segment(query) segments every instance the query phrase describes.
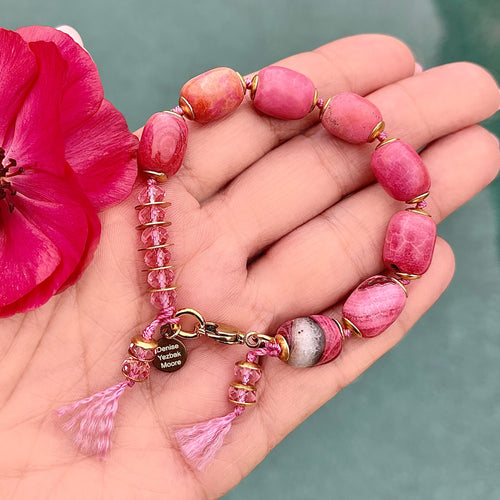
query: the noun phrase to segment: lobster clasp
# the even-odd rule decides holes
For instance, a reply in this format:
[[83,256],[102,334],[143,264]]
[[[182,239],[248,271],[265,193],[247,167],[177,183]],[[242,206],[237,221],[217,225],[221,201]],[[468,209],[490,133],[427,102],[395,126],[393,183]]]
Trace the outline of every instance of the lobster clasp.
[[207,321],[204,327],[204,332],[206,336],[215,340],[220,343],[227,344],[240,344],[244,343],[246,334],[235,327],[234,326],[222,323],[209,322]]

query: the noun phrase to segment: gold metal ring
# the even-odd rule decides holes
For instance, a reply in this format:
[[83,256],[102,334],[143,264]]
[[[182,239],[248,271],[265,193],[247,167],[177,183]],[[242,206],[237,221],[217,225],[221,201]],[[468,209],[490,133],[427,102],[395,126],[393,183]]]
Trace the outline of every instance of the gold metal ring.
[[195,120],[195,114],[189,102],[182,96],[180,96],[179,101],[179,105],[184,112],[185,115],[188,119]]
[[236,72],[240,80],[241,84],[242,85],[244,94],[245,94],[247,89],[245,80],[244,79],[242,75],[238,72]]
[[155,245],[138,249],[139,252],[144,251],[153,250],[170,247],[171,246],[173,246],[173,243],[164,243],[166,244]]
[[317,88],[315,88],[315,91],[312,104],[310,108],[308,113],[312,112],[316,106],[319,97],[319,93]]
[[395,273],[399,276],[404,279],[411,280],[415,280],[421,278],[421,275],[413,274],[409,274],[404,272],[396,271]]
[[426,216],[431,217],[431,215],[427,212],[424,210],[416,208],[408,208],[404,210]]
[[378,144],[375,149],[378,149],[384,146],[385,145],[393,142],[399,140],[398,138],[388,138],[390,139],[386,139]]
[[[185,309],[177,310],[173,317],[180,317],[184,315],[189,315],[195,317],[198,322],[200,327],[204,329],[206,323],[204,317],[199,312],[194,309],[190,308],[183,308]],[[198,331],[196,331],[200,328],[196,328],[194,332],[187,332],[183,330],[178,323],[178,330],[177,334],[184,338],[195,338],[199,336]]]
[[288,362],[290,355],[290,349],[288,343],[284,337],[280,334],[276,334],[274,338],[276,342],[277,342],[281,349],[281,351],[279,357],[280,360],[286,363]]
[[167,266],[154,267],[140,270],[143,272],[147,272],[156,271],[166,270],[175,268],[175,266],[173,265],[165,265]]
[[152,222],[144,223],[137,226],[136,225],[136,229],[141,230],[145,229],[149,227],[163,227],[170,226],[172,222],[168,221],[154,221]]
[[375,140],[382,131],[384,131],[385,127],[385,122],[382,120],[375,126],[368,138],[367,142],[371,143],[371,142],[375,141]]
[[152,201],[154,202],[143,203],[145,204],[141,204],[134,206],[135,210],[141,210],[144,208],[152,206],[162,206],[166,207],[171,206],[171,203],[167,201]]
[[147,174],[152,177],[156,178],[159,182],[163,182],[167,181],[168,178],[166,174],[164,173],[151,170],[142,170],[143,173]]
[[336,324],[340,331],[341,337],[343,342],[344,340],[345,342],[346,338],[344,333],[344,329],[342,325],[337,319],[331,318]]
[[361,332],[351,321],[344,317],[343,316],[342,320],[348,329],[355,335],[362,338],[363,337]]
[[332,96],[325,101],[323,106],[321,109],[319,116],[319,120],[321,121],[324,114],[326,110],[326,109],[330,103],[332,99]]
[[409,200],[404,203],[411,204],[419,203],[421,201],[422,201],[429,196],[430,192],[428,191]]
[[258,81],[259,79],[258,74],[255,74],[251,81],[250,92],[250,96],[251,100],[254,100],[256,93],[258,85]]
[[178,289],[178,287],[177,285],[173,285],[169,287],[159,288],[154,289],[152,288],[147,290],[147,292],[151,293],[166,292]]

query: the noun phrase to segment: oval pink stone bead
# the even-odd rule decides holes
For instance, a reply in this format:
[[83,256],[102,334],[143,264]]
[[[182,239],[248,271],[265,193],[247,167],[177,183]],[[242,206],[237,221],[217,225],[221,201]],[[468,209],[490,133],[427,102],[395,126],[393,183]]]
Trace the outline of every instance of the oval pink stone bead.
[[168,176],[174,175],[179,169],[183,160],[187,146],[188,132],[187,124],[183,118],[175,114],[166,112],[160,112],[151,116],[146,123],[142,135],[138,150],[138,162],[140,167],[145,170],[150,170],[166,174]]
[[284,337],[289,347],[289,357],[287,364],[297,367],[309,367],[326,363],[333,360],[340,354],[342,347],[342,336],[338,325],[329,317],[318,315],[314,315],[307,317],[303,317],[288,321],[281,325],[276,332]]
[[394,215],[391,219],[387,229],[383,251],[383,255],[384,263],[390,268],[409,274],[421,275],[427,271],[431,262],[435,244],[437,230],[436,225],[431,217],[413,212],[407,211],[400,211]]
[[403,309],[405,304],[406,298],[405,292],[401,286],[393,280],[385,276],[378,275],[367,279],[360,284],[351,294],[347,299],[342,310],[343,317],[352,322],[359,330],[363,337],[374,337],[378,335],[388,328],[397,318]]
[[180,96],[187,100],[194,113],[194,121],[201,123],[207,123],[211,121],[219,119],[236,110],[242,101],[246,90],[237,72],[227,67],[219,67],[206,72],[195,77],[185,83],[180,92]]
[[290,69],[278,66],[269,66],[258,72],[258,84],[254,99],[254,105],[260,111],[268,115],[276,118],[290,120],[304,118],[310,111],[314,101],[315,91],[315,87],[312,81],[307,77],[300,73]]
[[372,169],[376,178],[389,195],[397,200],[404,201],[410,200],[429,191],[431,183],[428,171],[420,156],[411,146],[401,140],[397,140],[386,144],[374,151],[371,160]]
[[322,117],[322,125],[333,135],[347,142],[355,144],[366,143],[375,127],[378,123],[382,121],[382,116],[379,110],[375,105],[365,98],[354,93],[346,92],[337,95],[332,98],[326,108]]

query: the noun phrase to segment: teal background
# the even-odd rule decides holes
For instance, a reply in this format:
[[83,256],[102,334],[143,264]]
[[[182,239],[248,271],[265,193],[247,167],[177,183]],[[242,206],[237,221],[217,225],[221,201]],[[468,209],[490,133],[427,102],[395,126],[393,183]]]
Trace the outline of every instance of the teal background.
[[[334,498],[339,499],[500,499],[500,268],[499,261],[500,185],[499,180],[440,225],[438,233],[449,241],[456,252],[457,270],[453,282],[442,298],[401,343],[282,442],[225,500]],[[211,0],[206,2],[151,0],[91,0],[76,2],[65,0],[0,0],[0,24],[8,29],[31,24],[76,26],[100,69],[106,95],[125,115],[132,129],[139,127],[151,113],[175,105],[180,87],[188,78],[212,67],[228,65],[245,74],[293,53],[310,49],[334,39],[361,32],[384,32],[401,38],[411,46],[423,67],[466,59],[485,65],[499,79],[500,4],[497,0],[437,1],[269,0]],[[500,119],[489,120],[487,127],[500,136]]]

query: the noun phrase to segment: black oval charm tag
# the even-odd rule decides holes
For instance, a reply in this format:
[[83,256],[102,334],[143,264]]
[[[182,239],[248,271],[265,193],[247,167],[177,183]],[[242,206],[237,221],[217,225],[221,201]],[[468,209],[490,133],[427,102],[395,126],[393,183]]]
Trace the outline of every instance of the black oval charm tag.
[[158,346],[156,349],[156,355],[153,361],[153,365],[158,369],[165,372],[172,372],[181,368],[184,364],[187,358],[187,351],[185,346],[179,339],[162,337],[158,341]]

